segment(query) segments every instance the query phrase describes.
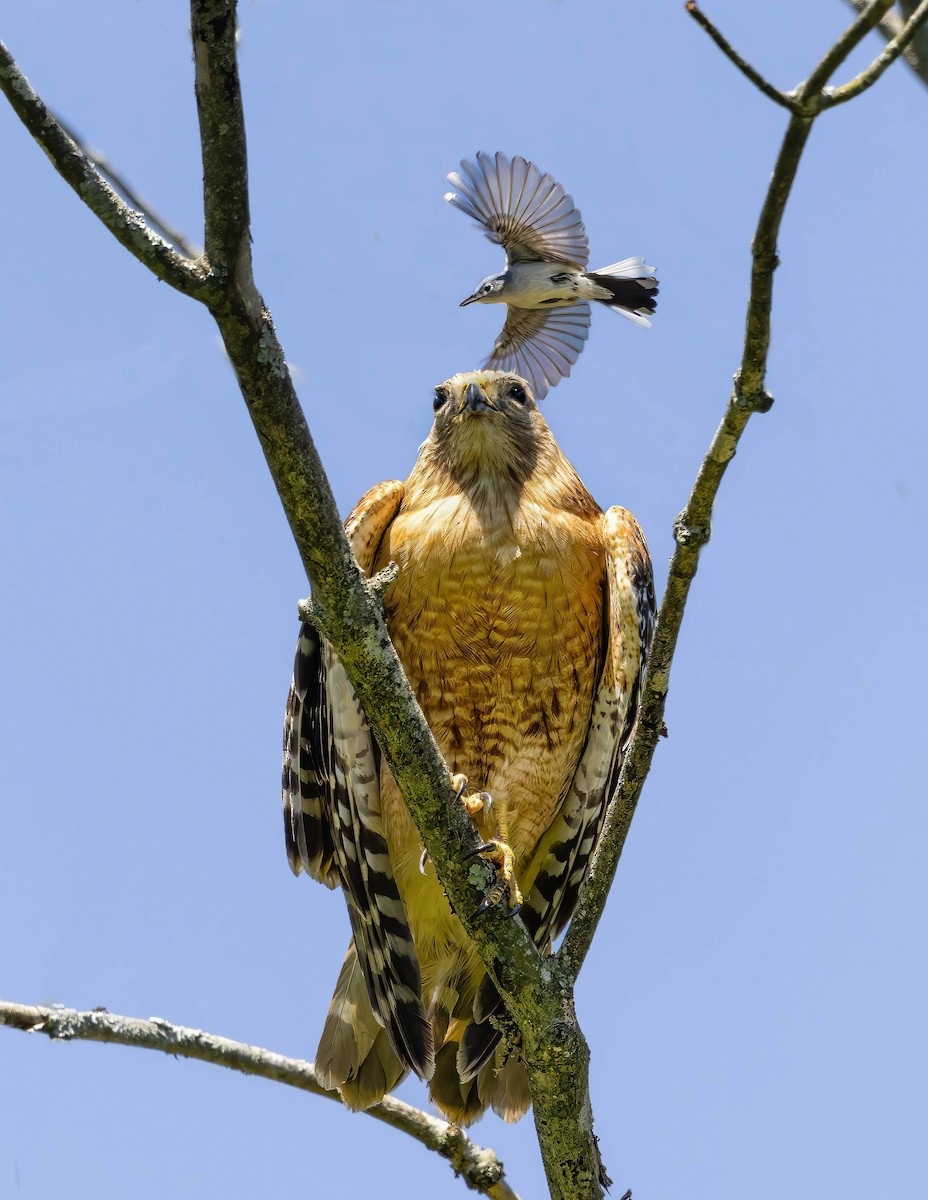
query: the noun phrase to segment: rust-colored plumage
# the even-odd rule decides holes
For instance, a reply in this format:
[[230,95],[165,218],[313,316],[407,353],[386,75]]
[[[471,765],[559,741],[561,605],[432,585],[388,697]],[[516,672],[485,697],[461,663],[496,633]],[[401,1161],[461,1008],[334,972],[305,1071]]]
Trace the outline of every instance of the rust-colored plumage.
[[[618,507],[602,513],[557,445],[522,379],[507,373],[479,372],[455,376],[436,390],[436,421],[408,479],[377,485],[355,507],[345,526],[361,568],[370,574],[395,561],[400,570],[384,596],[390,636],[451,771],[468,777],[470,791],[489,791],[495,805],[474,817],[482,838],[494,837],[498,812],[506,812],[517,881],[525,898],[522,918],[544,951],[569,920],[632,725],[655,609],[647,546],[631,514]],[[337,657],[309,626],[302,627],[284,734],[284,814],[291,867],[345,890],[353,934],[320,1042],[316,1071],[354,1107],[367,1107],[411,1070],[429,1080],[431,1097],[450,1121],[469,1124],[490,1105],[507,1120],[517,1120],[530,1104],[525,1075],[516,1055],[504,1060],[493,1015],[503,1010],[495,989],[450,907],[431,867],[420,873],[421,842]]]

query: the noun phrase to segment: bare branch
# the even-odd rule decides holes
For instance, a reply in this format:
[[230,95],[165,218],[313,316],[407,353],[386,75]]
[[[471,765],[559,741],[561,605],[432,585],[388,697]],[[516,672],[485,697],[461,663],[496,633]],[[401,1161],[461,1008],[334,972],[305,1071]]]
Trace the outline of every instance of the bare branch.
[[[928,86],[928,27],[923,27],[903,52],[903,57],[918,77]],[[903,16],[891,11],[879,22],[877,29],[889,43],[902,32],[907,18],[911,16],[917,6],[912,0],[899,0]],[[861,13],[866,7],[866,0],[844,0],[849,6]]]
[[694,0],[687,0],[685,8],[698,24],[703,28],[722,51],[739,70],[765,95],[776,103],[791,111],[796,111],[796,104],[794,99],[771,84],[740,55],[715,26],[702,12]]
[[833,91],[824,98],[824,107],[831,107],[845,102],[861,94],[874,84],[882,74],[910,45],[919,29],[928,18],[928,0],[922,0],[895,38],[890,41],[882,53],[862,72],[852,80]]
[[[903,29],[904,21],[896,12],[890,11],[882,17],[875,28],[884,35],[887,40],[892,40]],[[869,6],[869,0],[846,0],[844,1],[859,14],[864,14]]]
[[837,68],[841,65],[857,46],[878,24],[892,6],[894,0],[873,0],[845,31],[828,51],[806,80],[796,90],[796,100],[808,115],[815,115],[821,106],[823,89]]
[[[23,1005],[0,1000],[0,1024],[31,1033],[42,1033],[57,1041],[85,1040],[118,1044],[154,1050],[217,1065],[284,1084],[341,1103],[338,1094],[324,1089],[315,1077],[313,1064],[192,1028],[178,1026],[158,1018],[141,1019],[111,1014],[102,1009],[85,1012],[66,1008]],[[473,1143],[463,1131],[393,1097],[389,1097],[365,1111],[370,1116],[409,1135],[450,1161],[456,1175],[462,1175],[468,1187],[496,1200],[520,1200],[504,1178],[503,1166],[493,1151]]]
[[[768,188],[752,244],[751,285],[742,358],[725,414],[698,472],[690,497],[674,526],[675,547],[656,625],[636,726],[604,824],[603,831],[557,960],[564,983],[576,980],[600,920],[661,730],[673,656],[690,588],[697,569],[700,551],[710,538],[713,505],[723,477],[752,414],[768,411],[774,402],[765,387],[778,233],[802,154],[818,111],[808,81],[797,90],[798,110],[791,116]],[[889,5],[880,0],[838,40],[816,69],[820,89],[829,76]]]
[[29,132],[45,151],[57,171],[125,248],[160,279],[187,295],[204,299],[210,290],[205,266],[198,261],[190,261],[148,226],[140,213],[129,207],[52,114],[33,89],[4,44],[0,41],[0,88]]

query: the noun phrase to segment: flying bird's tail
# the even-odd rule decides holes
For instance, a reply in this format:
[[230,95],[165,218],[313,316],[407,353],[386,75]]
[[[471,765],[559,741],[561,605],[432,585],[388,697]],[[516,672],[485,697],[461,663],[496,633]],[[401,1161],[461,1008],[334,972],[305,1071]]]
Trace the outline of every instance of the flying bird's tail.
[[656,309],[656,297],[659,290],[653,267],[647,265],[642,257],[633,257],[587,273],[585,278],[604,290],[606,295],[594,297],[601,303],[641,326],[650,327],[652,317]]

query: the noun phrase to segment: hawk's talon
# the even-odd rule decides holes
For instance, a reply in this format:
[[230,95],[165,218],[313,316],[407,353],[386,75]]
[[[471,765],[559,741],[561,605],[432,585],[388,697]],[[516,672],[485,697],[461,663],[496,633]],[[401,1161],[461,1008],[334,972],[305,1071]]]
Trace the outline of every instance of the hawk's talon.
[[423,848],[422,854],[420,856],[418,865],[420,874],[424,876],[426,875],[426,870],[428,862],[432,860],[427,849]]
[[506,841],[494,840],[478,847],[467,854],[467,858],[480,856],[493,865],[496,871],[496,879],[473,915],[475,919],[493,907],[500,905],[505,897],[507,902],[507,917],[515,916],[521,908],[523,899],[514,875],[514,855]]
[[487,854],[496,850],[497,845],[493,843],[488,843],[479,846],[465,855],[465,858],[469,858]]
[[468,783],[468,777],[459,773],[453,775],[451,781],[452,785],[455,789],[455,801],[463,804],[469,816],[473,817],[478,813],[484,810],[489,811],[492,805],[492,797],[488,792],[482,791],[465,795]]

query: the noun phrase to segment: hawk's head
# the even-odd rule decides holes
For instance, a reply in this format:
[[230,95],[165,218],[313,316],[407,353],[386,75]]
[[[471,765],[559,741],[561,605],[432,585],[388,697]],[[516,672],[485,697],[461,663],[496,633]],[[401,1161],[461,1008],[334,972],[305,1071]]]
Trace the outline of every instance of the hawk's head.
[[449,466],[493,472],[504,469],[511,474],[527,476],[535,465],[540,439],[550,435],[535,403],[530,386],[523,378],[511,373],[485,370],[457,374],[436,387],[433,402],[435,417],[431,440]]

